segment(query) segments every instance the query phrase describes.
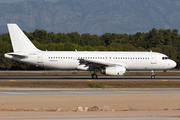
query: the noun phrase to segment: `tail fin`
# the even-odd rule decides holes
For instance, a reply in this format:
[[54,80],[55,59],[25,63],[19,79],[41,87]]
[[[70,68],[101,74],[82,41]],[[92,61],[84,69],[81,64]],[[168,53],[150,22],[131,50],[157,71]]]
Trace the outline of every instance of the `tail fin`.
[[16,24],[7,24],[11,40],[14,52],[30,51],[38,51],[40,50],[36,48],[33,44],[23,32]]

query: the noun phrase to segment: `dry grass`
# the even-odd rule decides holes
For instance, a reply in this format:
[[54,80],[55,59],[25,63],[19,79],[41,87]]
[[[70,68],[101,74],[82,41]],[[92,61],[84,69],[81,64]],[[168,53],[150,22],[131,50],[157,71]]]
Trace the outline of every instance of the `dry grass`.
[[180,81],[0,81],[0,87],[20,87],[37,88],[180,88]]

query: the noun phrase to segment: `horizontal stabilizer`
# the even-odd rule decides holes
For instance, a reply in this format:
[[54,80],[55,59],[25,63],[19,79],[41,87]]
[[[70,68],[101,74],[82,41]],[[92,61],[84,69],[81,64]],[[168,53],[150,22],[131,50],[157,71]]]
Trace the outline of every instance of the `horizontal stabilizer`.
[[28,56],[28,55],[17,53],[6,53],[5,56],[6,58],[13,57],[20,58],[21,59],[29,57]]

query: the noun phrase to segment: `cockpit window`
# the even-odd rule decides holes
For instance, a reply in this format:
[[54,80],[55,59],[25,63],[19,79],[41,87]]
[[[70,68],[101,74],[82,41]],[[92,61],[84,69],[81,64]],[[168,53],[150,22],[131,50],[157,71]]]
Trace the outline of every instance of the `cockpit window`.
[[169,57],[162,57],[162,61],[163,60],[171,59]]

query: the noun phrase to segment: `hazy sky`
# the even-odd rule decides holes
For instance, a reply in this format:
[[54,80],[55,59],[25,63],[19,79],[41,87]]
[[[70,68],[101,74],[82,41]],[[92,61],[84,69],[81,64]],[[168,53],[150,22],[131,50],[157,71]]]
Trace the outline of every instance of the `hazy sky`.
[[[26,0],[0,0],[0,3],[14,3],[24,1]],[[55,2],[59,0],[57,0],[47,0],[45,1]]]

